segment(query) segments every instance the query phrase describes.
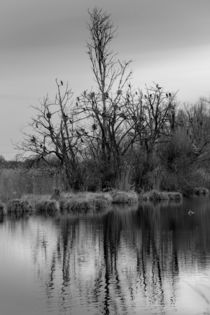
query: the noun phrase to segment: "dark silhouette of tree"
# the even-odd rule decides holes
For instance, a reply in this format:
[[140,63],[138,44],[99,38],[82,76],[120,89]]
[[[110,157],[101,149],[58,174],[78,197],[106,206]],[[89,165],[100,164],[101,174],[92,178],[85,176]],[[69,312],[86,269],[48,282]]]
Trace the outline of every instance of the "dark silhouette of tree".
[[134,137],[130,138],[130,133],[133,127],[133,123],[129,119],[128,110],[131,105],[129,100],[130,96],[129,85],[129,81],[131,74],[128,70],[129,62],[122,62],[116,59],[116,55],[112,50],[110,46],[115,34],[115,30],[109,15],[98,9],[89,12],[90,20],[89,26],[90,38],[88,44],[88,55],[91,63],[93,75],[96,83],[95,91],[90,92],[85,91],[78,100],[77,113],[83,114],[85,122],[89,119],[90,123],[89,130],[83,128],[83,136],[87,139],[88,145],[88,153],[95,159],[101,161],[102,181],[102,187],[106,182],[107,169],[112,171],[115,178],[118,174],[122,158],[125,154],[134,140]]
[[72,93],[67,84],[65,88],[62,81],[60,82],[56,79],[57,93],[55,98],[52,102],[47,95],[44,99],[39,107],[34,107],[35,114],[30,125],[31,129],[30,133],[25,134],[25,139],[19,147],[24,152],[28,153],[28,152],[32,153],[34,160],[45,160],[48,164],[50,157],[55,156],[59,162],[64,175],[65,182],[67,187],[72,186],[70,187],[78,188],[80,181],[79,162],[81,155],[81,136],[76,127],[76,119],[73,112],[72,97]]

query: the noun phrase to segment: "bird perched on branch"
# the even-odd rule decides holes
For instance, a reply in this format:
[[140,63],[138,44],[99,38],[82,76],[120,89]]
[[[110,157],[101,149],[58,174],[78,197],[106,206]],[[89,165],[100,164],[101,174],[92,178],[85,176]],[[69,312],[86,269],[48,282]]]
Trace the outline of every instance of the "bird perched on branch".
[[46,115],[47,118],[50,119],[52,115],[51,114],[48,110],[48,113]]
[[93,130],[96,130],[97,129],[97,125],[95,124],[93,124],[92,127]]
[[34,143],[36,142],[36,140],[35,136],[32,136],[31,138],[31,142]]
[[161,87],[157,84],[156,83],[156,88],[160,90],[163,88]]

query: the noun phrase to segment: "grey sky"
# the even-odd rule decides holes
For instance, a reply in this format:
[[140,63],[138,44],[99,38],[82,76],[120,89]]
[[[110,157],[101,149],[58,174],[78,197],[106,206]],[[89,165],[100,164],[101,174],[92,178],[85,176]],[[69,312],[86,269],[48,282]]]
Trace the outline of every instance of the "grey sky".
[[53,96],[55,89],[54,81],[56,77],[68,81],[73,90],[77,93],[94,85],[86,52],[86,42],[88,38],[87,24],[88,20],[87,10],[92,8],[96,5],[104,9],[111,14],[114,23],[117,28],[117,35],[113,43],[113,47],[119,54],[119,59],[133,59],[132,65],[134,84],[143,88],[145,83],[149,84],[156,80],[166,88],[174,91],[179,90],[178,99],[185,101],[194,101],[203,95],[210,96],[209,86],[210,76],[210,0],[110,0],[17,0],[7,0],[0,4],[0,145],[0,154],[11,159],[15,154],[12,143],[21,140],[21,131],[27,123],[32,113],[30,105],[38,105],[40,100],[47,92]]

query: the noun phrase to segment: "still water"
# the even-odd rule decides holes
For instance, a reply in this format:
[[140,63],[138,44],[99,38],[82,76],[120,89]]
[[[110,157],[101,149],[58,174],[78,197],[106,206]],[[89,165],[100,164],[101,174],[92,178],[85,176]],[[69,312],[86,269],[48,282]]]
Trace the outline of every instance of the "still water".
[[[169,205],[165,204],[153,205],[146,204],[136,209],[125,208],[119,207],[99,216],[66,218],[55,218],[31,217],[27,219],[13,220],[6,219],[0,223],[0,315],[18,315],[71,314],[75,315],[88,314],[210,314],[210,204],[209,199],[194,199],[190,201],[184,201],[183,205]],[[195,214],[189,215],[189,209]]]

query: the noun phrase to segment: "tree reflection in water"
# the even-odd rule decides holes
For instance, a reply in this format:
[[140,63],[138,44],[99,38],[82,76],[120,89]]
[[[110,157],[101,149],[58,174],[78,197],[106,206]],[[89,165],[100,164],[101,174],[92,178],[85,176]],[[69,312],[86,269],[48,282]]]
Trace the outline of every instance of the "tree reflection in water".
[[[57,239],[47,254],[47,275],[46,288],[49,299],[59,299],[59,304],[62,309],[71,309],[76,314],[79,309],[84,308],[83,313],[120,314],[130,314],[134,310],[141,310],[149,314],[152,310],[160,313],[168,309],[173,309],[176,305],[176,299],[177,285],[181,272],[190,272],[197,268],[204,270],[209,267],[210,243],[210,233],[208,227],[210,223],[210,212],[201,208],[194,216],[189,217],[184,208],[179,206],[169,207],[145,205],[135,210],[126,211],[122,209],[115,209],[102,216],[80,218],[63,218],[55,221]],[[36,265],[41,265],[37,258]],[[50,240],[44,245],[49,246]]]

